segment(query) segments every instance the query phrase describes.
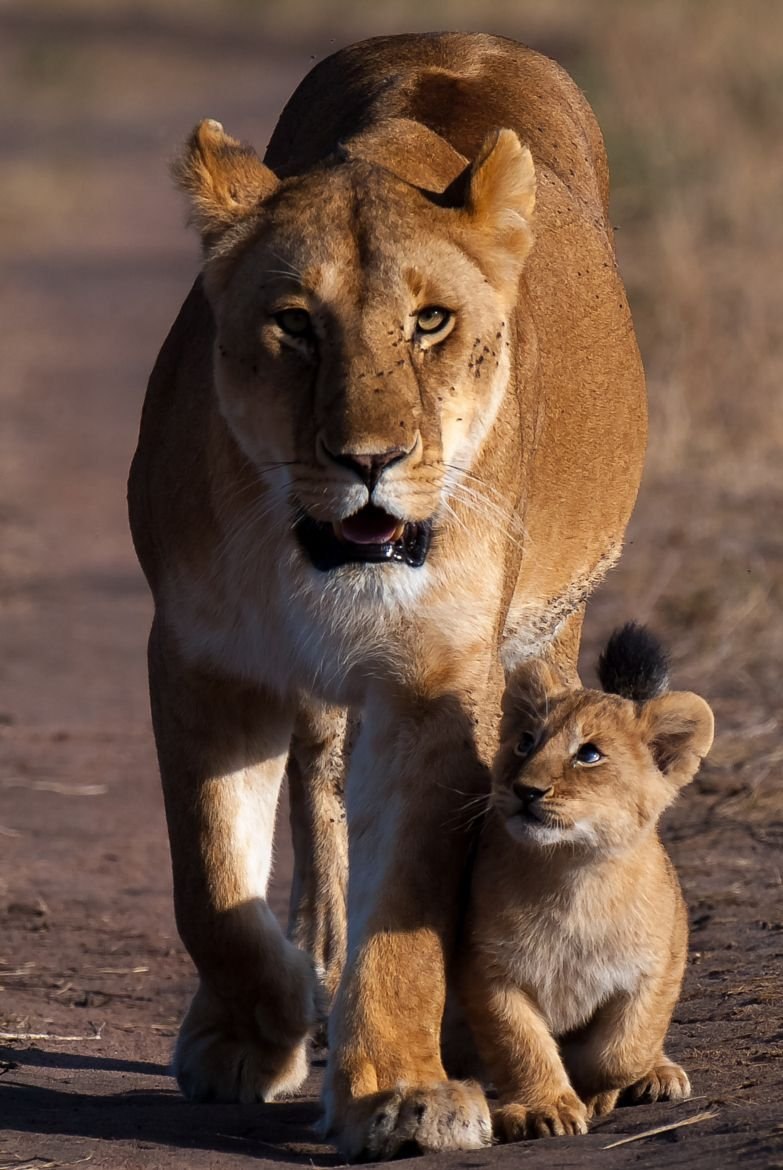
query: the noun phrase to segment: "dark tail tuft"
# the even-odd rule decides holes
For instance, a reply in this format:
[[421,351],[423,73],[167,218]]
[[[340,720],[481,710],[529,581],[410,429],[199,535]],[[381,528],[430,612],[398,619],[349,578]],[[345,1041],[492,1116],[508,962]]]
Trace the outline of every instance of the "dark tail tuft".
[[637,702],[649,700],[665,692],[669,684],[669,658],[659,640],[644,626],[630,622],[613,632],[598,662],[598,675],[603,690]]

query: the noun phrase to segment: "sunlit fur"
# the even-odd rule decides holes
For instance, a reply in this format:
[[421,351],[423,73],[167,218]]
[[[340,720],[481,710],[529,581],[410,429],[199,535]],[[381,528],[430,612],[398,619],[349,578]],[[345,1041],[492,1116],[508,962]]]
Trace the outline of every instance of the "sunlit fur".
[[[159,356],[150,381],[128,493],[134,541],[156,603],[150,650],[150,692],[171,843],[178,928],[198,966],[202,989],[181,1030],[174,1069],[189,1096],[266,1101],[291,1090],[304,1073],[307,1035],[323,1021],[319,976],[332,993],[347,962],[333,1009],[324,1105],[345,1157],[390,1157],[403,1148],[475,1148],[489,1141],[487,1104],[479,1087],[446,1083],[438,1042],[448,954],[454,938],[467,845],[464,804],[485,791],[505,665],[546,650],[574,677],[585,598],[617,557],[640,479],[646,432],[644,381],[608,219],[608,177],[602,137],[583,95],[555,63],[510,41],[472,33],[366,41],[318,64],[286,106],[264,160],[210,119],[195,128],[173,168],[203,249],[203,269]],[[314,568],[295,537],[298,520],[341,521],[368,502],[369,488],[341,459],[403,449],[372,490],[372,503],[400,520],[432,522],[432,543],[425,564],[348,564],[325,573]],[[291,931],[313,960],[283,939],[266,904],[266,871],[250,855],[271,852],[271,817],[256,815],[246,787],[262,786],[273,803],[292,741],[298,776],[291,795],[298,872]],[[340,758],[345,705],[362,716],[346,790],[351,881],[346,875]],[[420,310],[434,305],[453,314],[453,326],[430,338],[415,327]]]
[[[494,768],[493,803],[511,836],[530,845],[573,845],[601,857],[635,848],[638,838],[653,830],[661,812],[675,799],[678,789],[656,766],[650,747],[641,733],[637,711],[632,702],[596,691],[568,691],[550,700],[545,718],[522,706],[506,714],[503,725],[504,739]],[[537,820],[522,817],[523,804],[512,787],[514,781],[552,791],[535,804]],[[542,741],[526,763],[514,755],[517,735],[530,728]],[[597,765],[582,765],[574,759],[580,744],[594,743],[605,756]]]
[[[491,805],[474,871],[460,988],[478,1045],[498,1091],[501,1105],[494,1123],[502,1140],[585,1132],[590,1115],[611,1110],[621,1090],[636,1100],[688,1095],[687,1075],[664,1055],[663,1043],[682,980],[687,948],[687,920],[679,883],[655,828],[661,813],[692,778],[713,739],[713,716],[704,699],[686,692],[661,693],[643,703],[569,685],[553,665],[539,660],[517,670],[509,679],[503,703],[501,744],[494,763]],[[597,762],[579,762],[581,746],[592,745],[585,757]]]

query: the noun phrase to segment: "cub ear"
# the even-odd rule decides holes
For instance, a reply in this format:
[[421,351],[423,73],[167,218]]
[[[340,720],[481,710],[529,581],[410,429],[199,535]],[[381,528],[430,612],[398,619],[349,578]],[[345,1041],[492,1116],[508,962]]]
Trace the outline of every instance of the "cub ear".
[[690,692],[673,692],[651,700],[642,707],[639,716],[646,742],[660,771],[679,788],[692,780],[712,744],[714,735],[714,719],[712,711],[704,699]]
[[568,689],[567,680],[556,666],[544,659],[532,659],[517,666],[507,676],[502,702],[502,714],[517,717],[523,715],[544,719],[550,702]]
[[227,230],[237,224],[275,191],[279,180],[262,162],[252,148],[227,135],[219,122],[207,118],[196,126],[182,152],[172,165],[172,173],[176,183],[190,198],[190,219],[201,235],[205,250],[210,250]]

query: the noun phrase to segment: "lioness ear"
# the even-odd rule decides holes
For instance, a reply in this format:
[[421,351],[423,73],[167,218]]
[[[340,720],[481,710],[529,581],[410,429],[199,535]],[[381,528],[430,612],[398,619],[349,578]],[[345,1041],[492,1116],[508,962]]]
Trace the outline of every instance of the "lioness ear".
[[471,168],[468,185],[466,209],[480,226],[510,233],[521,232],[530,240],[532,236],[530,229],[535,204],[536,190],[535,168],[529,148],[521,144],[516,133],[509,129],[498,129],[487,135]]
[[704,699],[690,692],[673,692],[649,701],[643,705],[639,716],[645,738],[657,766],[663,774],[679,787],[693,780],[701,762],[711,747],[714,735],[714,719],[712,711]]
[[530,150],[522,146],[516,133],[509,129],[498,129],[487,135],[468,175],[464,210],[473,229],[478,230],[480,255],[498,282],[514,287],[533,242],[532,220],[536,194],[535,170]]
[[190,198],[190,220],[201,234],[205,249],[211,249],[225,231],[239,222],[275,191],[279,180],[261,161],[253,149],[228,136],[219,122],[207,118],[196,126],[179,158],[172,164],[172,174],[177,184]]

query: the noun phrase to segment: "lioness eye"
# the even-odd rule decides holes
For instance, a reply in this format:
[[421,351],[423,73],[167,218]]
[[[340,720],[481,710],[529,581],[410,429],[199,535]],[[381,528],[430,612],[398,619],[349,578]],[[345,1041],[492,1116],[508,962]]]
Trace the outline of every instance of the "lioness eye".
[[303,337],[311,334],[311,322],[309,314],[305,310],[296,308],[294,309],[287,309],[275,314],[275,319],[280,328],[290,336]]
[[453,315],[450,311],[438,306],[428,306],[418,311],[416,325],[418,332],[425,334],[437,333],[450,323]]
[[515,755],[521,758],[525,758],[529,756],[535,746],[536,740],[534,735],[530,732],[524,732],[515,746],[513,750]]
[[599,763],[604,757],[595,744],[588,742],[579,747],[574,758],[576,763],[584,765],[593,765]]

